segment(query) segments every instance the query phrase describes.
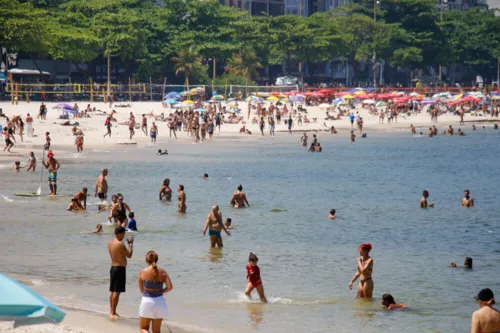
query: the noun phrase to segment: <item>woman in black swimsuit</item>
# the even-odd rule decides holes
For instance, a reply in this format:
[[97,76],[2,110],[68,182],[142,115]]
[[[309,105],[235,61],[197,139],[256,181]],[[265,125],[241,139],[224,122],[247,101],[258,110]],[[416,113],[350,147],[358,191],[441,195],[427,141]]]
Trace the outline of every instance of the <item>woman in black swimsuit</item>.
[[118,198],[118,202],[116,210],[117,215],[116,216],[117,219],[119,224],[123,226],[124,223],[126,227],[127,221],[127,216],[126,212],[128,209],[129,213],[133,212],[127,204],[123,202],[123,197],[121,196],[119,197]]

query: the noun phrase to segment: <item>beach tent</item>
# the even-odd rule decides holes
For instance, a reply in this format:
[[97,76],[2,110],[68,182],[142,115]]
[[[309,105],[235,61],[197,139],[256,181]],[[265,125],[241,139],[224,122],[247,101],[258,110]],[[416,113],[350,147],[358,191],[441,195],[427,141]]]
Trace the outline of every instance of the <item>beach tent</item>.
[[0,274],[0,320],[5,321],[14,321],[14,327],[26,325],[33,325],[45,323],[61,323],[65,316],[65,312],[22,284],[1,273]]

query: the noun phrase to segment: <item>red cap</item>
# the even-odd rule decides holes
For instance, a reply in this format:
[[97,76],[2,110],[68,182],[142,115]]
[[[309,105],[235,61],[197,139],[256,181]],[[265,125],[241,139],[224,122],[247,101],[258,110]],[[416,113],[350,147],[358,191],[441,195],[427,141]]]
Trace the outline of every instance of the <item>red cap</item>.
[[46,155],[49,157],[53,157],[55,155],[51,152],[50,152]]

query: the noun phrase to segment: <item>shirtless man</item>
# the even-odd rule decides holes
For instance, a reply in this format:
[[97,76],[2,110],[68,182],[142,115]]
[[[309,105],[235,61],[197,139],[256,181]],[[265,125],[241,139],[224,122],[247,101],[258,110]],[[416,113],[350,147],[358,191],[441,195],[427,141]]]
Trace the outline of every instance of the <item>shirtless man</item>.
[[129,128],[130,136],[130,140],[132,140],[132,139],[135,134],[135,125],[136,123],[134,115],[133,117],[132,115],[129,121]]
[[76,199],[83,210],[86,210],[87,196],[87,192],[88,192],[87,188],[84,187],[81,192],[76,193],[73,197],[73,199]]
[[434,207],[434,203],[427,203],[427,199],[429,196],[429,192],[426,190],[424,190],[422,196],[420,200],[420,208],[423,208]]
[[119,317],[116,311],[119,300],[120,293],[125,292],[126,280],[126,274],[127,258],[131,258],[133,253],[133,237],[129,236],[127,240],[129,246],[128,250],[122,241],[125,236],[125,228],[121,227],[115,227],[115,237],[108,242],[108,250],[111,258],[110,281],[110,319],[115,319]]
[[107,197],[108,187],[107,181],[105,177],[108,175],[108,169],[104,168],[103,168],[100,175],[98,177],[97,176],[94,196],[99,198],[101,201],[101,206]]
[[4,134],[5,142],[6,145],[3,151],[6,151],[11,152],[10,150],[14,145],[14,144],[11,139],[12,136],[9,134],[8,130],[4,130]]
[[234,193],[230,203],[233,208],[245,208],[245,203],[247,207],[251,207],[250,206],[245,193],[241,190],[243,189],[242,185],[239,185],[236,192]]
[[148,134],[147,123],[147,119],[145,114],[142,114],[142,121],[141,128],[143,132],[144,132],[147,137]]
[[474,201],[470,196],[470,192],[469,190],[465,190],[464,193],[464,198],[462,200],[462,207],[474,207]]
[[413,135],[417,134],[416,133],[416,130],[413,124],[410,125],[411,133]]
[[156,139],[158,131],[157,125],[153,121],[150,131],[151,142],[153,143],[156,143]]
[[448,136],[452,136],[454,133],[454,131],[451,125],[449,125],[449,127],[446,133],[447,133]]
[[181,213],[186,213],[187,206],[186,205],[186,195],[184,191],[184,186],[182,185],[178,185],[178,212]]
[[480,309],[475,311],[472,315],[471,328],[471,333],[487,333],[500,332],[500,312],[496,309],[491,306],[495,304],[494,296],[493,292],[487,288],[480,291],[478,295],[474,298],[477,300]]
[[84,139],[83,134],[80,132],[75,139],[75,143],[77,147],[77,153],[83,153],[83,149]]
[[171,118],[170,118],[168,122],[169,132],[169,136],[171,139],[172,135],[173,132],[175,139],[177,139],[176,135],[176,131],[175,127],[176,127],[175,119]]
[[47,169],[48,169],[48,179],[50,191],[51,191],[49,195],[56,195],[57,193],[57,172],[60,167],[60,165],[58,161],[54,158],[54,155],[50,150],[48,154],[47,153],[48,158],[47,162],[43,161],[42,162],[43,166]]
[[430,127],[429,130],[428,135],[429,137],[433,137],[434,135],[434,131],[432,127]]
[[205,236],[207,229],[210,237],[211,248],[219,247],[219,248],[223,247],[221,232],[222,228],[229,237],[230,233],[226,227],[223,223],[222,218],[222,214],[220,213],[218,205],[214,205],[211,212],[207,215],[206,221],[203,232],[203,236]]

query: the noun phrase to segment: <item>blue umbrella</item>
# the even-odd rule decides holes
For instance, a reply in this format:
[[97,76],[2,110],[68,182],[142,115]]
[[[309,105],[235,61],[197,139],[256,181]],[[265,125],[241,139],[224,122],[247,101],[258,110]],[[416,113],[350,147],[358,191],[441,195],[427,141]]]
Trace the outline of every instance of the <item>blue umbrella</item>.
[[67,114],[67,113],[76,114],[78,113],[78,111],[74,109],[63,109],[63,112]]
[[12,279],[5,275],[0,273],[0,320],[7,321],[14,321],[14,327],[26,325],[32,325],[44,323],[59,323],[65,318],[65,312],[22,284]]
[[198,108],[193,111],[199,112],[203,112],[207,111],[203,108]]
[[165,100],[164,103],[167,104],[177,104],[178,102],[177,100],[172,98],[169,98]]
[[176,92],[171,92],[167,94],[163,97],[166,99],[182,99],[182,97],[180,93]]

